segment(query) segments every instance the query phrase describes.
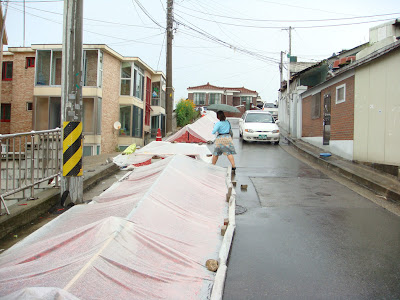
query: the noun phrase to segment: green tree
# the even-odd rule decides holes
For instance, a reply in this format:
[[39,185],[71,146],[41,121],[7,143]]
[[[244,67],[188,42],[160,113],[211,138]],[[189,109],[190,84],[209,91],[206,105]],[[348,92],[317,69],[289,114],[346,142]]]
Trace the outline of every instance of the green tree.
[[195,105],[192,100],[188,99],[184,100],[185,99],[181,99],[179,103],[176,106],[175,113],[176,111],[177,120],[177,124],[180,128],[192,122],[193,119],[197,116],[197,112],[195,110]]

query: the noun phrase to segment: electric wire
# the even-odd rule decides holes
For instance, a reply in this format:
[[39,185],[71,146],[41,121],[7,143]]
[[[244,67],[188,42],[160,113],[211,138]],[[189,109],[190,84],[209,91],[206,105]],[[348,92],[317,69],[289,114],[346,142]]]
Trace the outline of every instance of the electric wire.
[[[152,27],[143,25],[139,25],[122,23],[114,22],[103,20],[96,19],[83,17],[85,18],[82,19],[85,21],[90,21],[102,23],[106,24],[122,26],[135,27],[153,29],[160,29],[157,27]],[[27,8],[38,11],[45,12],[51,14],[59,15],[63,16],[63,14],[61,13],[45,10],[32,7],[28,6],[25,7]]]
[[[140,40],[136,39],[136,40],[122,38],[114,35],[108,35],[101,33],[99,33],[85,29],[83,29],[84,32],[93,34],[106,37],[122,40],[123,42],[127,42],[131,43],[133,42],[145,44],[150,45],[154,45],[159,46],[160,44],[144,42]],[[58,21],[57,21],[43,17],[27,12],[25,13],[33,16],[39,18],[58,24],[62,25],[62,22]],[[12,9],[20,12],[24,12],[23,11],[19,9],[14,7],[9,7]],[[163,33],[159,34],[143,38],[144,39],[152,37],[161,35]],[[114,43],[108,43],[111,45]]]
[[159,24],[148,12],[140,2],[139,0],[134,0],[139,7],[146,15],[150,20],[161,28],[165,29],[165,27]]
[[[231,26],[234,26],[243,28],[268,29],[283,29],[288,27],[286,26],[267,26],[251,25],[239,24],[224,22],[216,21],[205,18],[202,18],[198,16],[195,16],[191,14],[185,13],[187,16],[191,16],[191,17],[209,22]],[[380,22],[392,20],[394,19],[392,18],[388,19],[372,20],[370,21],[356,22],[340,24],[317,25],[305,26],[295,26],[296,28],[301,29],[317,28],[330,27],[345,26],[362,24],[369,23]]]
[[[215,16],[230,19],[249,21],[258,22],[274,22],[287,23],[308,22],[317,22],[334,21],[349,20],[356,19],[371,18],[385,16],[395,15],[399,15],[400,13],[400,12],[381,14],[362,16],[351,17],[341,18],[319,19],[299,19],[295,20],[291,19],[280,19],[282,20],[274,19],[262,19],[244,18],[227,16],[216,14],[208,13],[197,10],[191,9],[181,5],[177,4],[179,6],[189,10],[197,12],[202,14]],[[175,10],[179,11],[178,9]]]
[[[189,22],[187,22],[194,26],[195,27],[193,27],[176,19],[175,18],[175,22],[211,40],[219,44],[237,51],[248,55],[253,56],[253,57],[266,62],[279,63],[275,58],[273,58],[259,54],[260,53],[253,52],[244,48],[239,47],[235,46],[216,37],[206,32],[194,25]],[[174,15],[176,15],[184,20],[182,17],[177,14]]]
[[161,48],[159,57],[157,65],[157,70],[159,67],[159,65],[161,57],[162,51],[163,49],[166,36],[167,35],[166,32],[164,32],[164,36],[163,41]]

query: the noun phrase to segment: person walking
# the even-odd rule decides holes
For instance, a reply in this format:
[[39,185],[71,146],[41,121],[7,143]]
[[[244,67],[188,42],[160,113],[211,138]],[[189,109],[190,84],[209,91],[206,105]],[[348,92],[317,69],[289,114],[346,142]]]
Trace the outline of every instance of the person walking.
[[214,126],[212,132],[213,134],[218,133],[217,137],[215,141],[215,147],[212,158],[212,164],[215,165],[220,155],[225,154],[230,162],[232,166],[232,171],[235,172],[236,168],[234,159],[233,155],[237,153],[236,152],[234,147],[232,138],[230,134],[231,126],[229,121],[227,121],[223,111],[217,111],[217,118],[220,120]]

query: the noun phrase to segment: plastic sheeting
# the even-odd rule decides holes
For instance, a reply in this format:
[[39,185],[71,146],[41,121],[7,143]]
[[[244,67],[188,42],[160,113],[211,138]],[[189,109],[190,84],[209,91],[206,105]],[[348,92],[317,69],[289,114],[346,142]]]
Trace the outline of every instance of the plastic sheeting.
[[138,156],[133,153],[131,154],[120,154],[113,158],[113,161],[117,166],[122,167],[130,166],[131,165],[136,166],[140,166],[149,164],[149,161],[151,164],[152,155],[142,156],[144,155]]
[[0,256],[0,298],[7,295],[7,299],[167,299],[205,299],[209,296],[215,274],[205,268],[206,259],[217,259],[222,240],[220,229],[227,214],[226,189],[226,170],[179,154],[151,165],[138,168],[123,180],[117,183],[87,205],[77,205],[12,247]]
[[164,140],[171,142],[175,141],[178,142],[195,143],[199,143],[201,142],[205,143],[210,141],[211,142],[215,142],[216,135],[212,133],[213,128],[215,123],[219,121],[216,116],[216,113],[212,111],[208,111],[206,115],[202,117],[192,124],[187,125],[183,127],[183,128],[173,135]]
[[211,154],[212,154],[206,145],[191,144],[179,143],[175,143],[160,141],[154,141],[140,149],[136,150],[136,152],[132,154],[126,155],[119,155],[114,158],[114,163],[121,167],[125,167],[131,165],[138,166],[142,163],[149,160],[154,156],[158,156],[164,158],[172,155],[179,154],[190,156],[194,158],[203,160],[204,162],[211,163]]
[[179,143],[174,143],[161,141],[154,141],[137,151],[136,155],[145,155],[149,154],[161,156],[161,157],[165,157],[177,154],[181,154],[193,157],[199,159],[208,163],[211,163],[211,157],[212,153],[206,145],[191,144]]

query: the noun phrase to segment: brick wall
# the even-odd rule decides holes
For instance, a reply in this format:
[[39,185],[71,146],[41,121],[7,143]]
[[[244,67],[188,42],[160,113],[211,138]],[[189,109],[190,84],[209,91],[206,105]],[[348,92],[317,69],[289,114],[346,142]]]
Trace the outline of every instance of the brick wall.
[[[309,96],[303,99],[302,104],[302,135],[305,137],[317,137],[323,135],[323,114],[324,96],[330,93],[331,97],[331,140],[353,140],[354,124],[354,76],[350,77],[322,90],[321,91],[321,109],[320,118],[312,119],[311,116],[312,96]],[[346,101],[336,105],[336,87],[344,84],[346,87]]]
[[34,76],[35,67],[26,68],[26,57],[34,57],[35,53],[30,52],[22,53],[17,52],[14,55],[4,56],[3,61],[13,61],[13,77],[11,81],[2,81],[2,100],[1,98],[2,103],[11,103],[11,115],[10,122],[2,122],[0,130],[0,134],[14,133],[27,132],[32,130],[32,123],[33,111],[27,111],[26,106],[26,102],[33,102]]
[[35,68],[33,67],[26,68],[26,57],[34,57],[36,53],[15,53],[14,57],[13,74],[12,108],[11,113],[11,133],[22,132],[27,132],[32,130],[33,126],[33,111],[27,111],[26,106],[26,102],[33,102]]
[[322,116],[323,112],[322,107],[322,103],[321,105],[320,118],[314,119],[312,119],[312,96],[308,96],[302,100],[302,136],[307,137],[313,137],[322,136],[323,130],[322,123],[323,121]]
[[119,104],[120,64],[119,60],[104,52],[103,63],[103,81],[102,88],[103,92],[102,105],[102,120],[101,143],[101,149],[102,153],[110,153],[114,151],[118,144],[118,131],[113,128],[114,122],[119,120]]

